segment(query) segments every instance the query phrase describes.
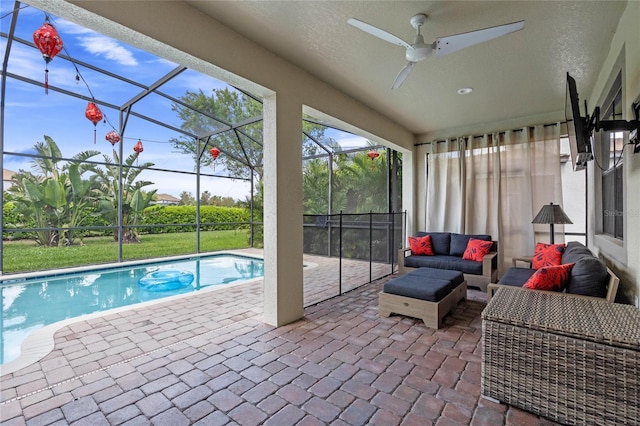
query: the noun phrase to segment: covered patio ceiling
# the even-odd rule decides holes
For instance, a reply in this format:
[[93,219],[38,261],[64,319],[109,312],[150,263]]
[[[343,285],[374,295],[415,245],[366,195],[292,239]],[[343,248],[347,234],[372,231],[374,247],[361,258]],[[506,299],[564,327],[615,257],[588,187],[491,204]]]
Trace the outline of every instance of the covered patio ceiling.
[[[577,78],[579,92],[587,97],[592,92],[619,20],[626,6],[626,1],[304,1],[239,1],[229,2],[188,0],[189,5],[265,48],[394,120],[417,135],[432,134],[437,137],[459,136],[459,129],[483,131],[503,130],[508,127],[563,121],[566,72]],[[417,63],[402,87],[391,91],[391,85],[401,68],[407,64],[403,48],[370,35],[348,24],[348,18],[356,18],[412,43],[416,34],[409,21],[418,12],[429,16],[421,32],[426,43],[432,43],[436,38],[523,20],[526,24],[523,30],[442,57],[431,57]],[[455,91],[467,87],[474,89],[470,95],[458,95]]]

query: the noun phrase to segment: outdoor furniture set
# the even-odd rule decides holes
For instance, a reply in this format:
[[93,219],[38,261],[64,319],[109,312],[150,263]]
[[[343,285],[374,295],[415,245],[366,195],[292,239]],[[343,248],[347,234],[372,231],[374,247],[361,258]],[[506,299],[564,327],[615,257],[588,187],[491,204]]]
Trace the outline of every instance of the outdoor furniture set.
[[445,315],[449,312],[461,301],[466,300],[467,286],[472,279],[474,284],[486,290],[487,284],[497,278],[497,242],[493,241],[490,235],[468,235],[442,232],[432,233],[419,232],[416,237],[409,238],[410,247],[399,251],[399,277],[385,283],[379,297],[379,314],[388,317],[392,312],[422,319],[428,327],[439,328]]
[[[445,232],[417,232],[416,237],[409,237],[410,247],[400,249],[398,255],[398,273],[402,275],[417,268],[425,267],[458,271],[463,273],[468,286],[477,287],[483,291],[487,291],[487,285],[497,281],[498,267],[498,241],[492,241],[491,236],[486,234],[476,235]],[[474,256],[465,256],[465,252],[469,246],[471,240],[480,245],[484,242],[492,242],[487,252],[474,252]],[[431,250],[426,249],[422,244],[424,237],[429,237]]]
[[[512,405],[563,424],[637,424],[640,417],[640,310],[634,306],[614,303],[619,279],[581,243],[571,242],[566,245],[538,244],[534,256],[514,259],[514,267],[509,269],[498,282],[488,285],[488,304],[482,314],[482,340],[483,344],[481,390],[483,397]],[[429,250],[438,254],[417,254],[425,249],[412,240],[413,248],[400,250],[400,276],[385,283],[379,295],[379,310],[381,317],[396,313],[422,319],[428,327],[439,328],[443,318],[457,303],[466,299],[468,269],[462,268],[466,256],[457,256],[461,236],[450,234],[448,247],[443,233],[430,233]],[[530,268],[515,267],[519,261],[529,262]],[[496,254],[491,252],[487,263],[492,266]],[[486,276],[496,277],[492,270]],[[469,235],[468,242],[477,239]],[[482,241],[491,241],[490,235]],[[410,249],[412,255],[404,257]]]
[[[498,289],[505,287],[522,287],[540,290],[564,291],[577,297],[587,297],[604,298],[611,303],[615,301],[619,280],[613,273],[582,244],[574,241],[567,244],[537,244],[535,256],[513,259],[514,267],[508,269],[501,279],[497,281],[497,243],[488,235],[469,235],[440,232],[419,232],[416,237],[409,237],[410,247],[399,250],[399,277],[385,283],[379,295],[379,311],[381,316],[389,316],[392,312],[422,319],[428,327],[439,328],[445,315],[462,300],[466,300],[466,289],[472,276],[481,279],[475,283],[488,279],[484,286],[489,301]],[[532,267],[526,268],[516,267],[518,261],[527,261]]]

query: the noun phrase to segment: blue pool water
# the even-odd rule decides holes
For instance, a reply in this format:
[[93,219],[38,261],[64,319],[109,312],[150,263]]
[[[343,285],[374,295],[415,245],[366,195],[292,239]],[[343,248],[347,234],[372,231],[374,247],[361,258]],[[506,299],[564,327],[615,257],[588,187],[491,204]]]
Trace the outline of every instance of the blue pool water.
[[[0,286],[0,294],[2,298],[2,309],[0,345],[0,365],[19,357],[22,341],[31,333],[47,325],[66,319],[184,293],[264,276],[264,263],[261,259],[225,254],[199,257],[94,270],[77,273],[25,279],[6,279]],[[138,283],[139,279],[156,271],[182,271],[192,273],[195,279],[187,287],[166,291],[146,291]]]

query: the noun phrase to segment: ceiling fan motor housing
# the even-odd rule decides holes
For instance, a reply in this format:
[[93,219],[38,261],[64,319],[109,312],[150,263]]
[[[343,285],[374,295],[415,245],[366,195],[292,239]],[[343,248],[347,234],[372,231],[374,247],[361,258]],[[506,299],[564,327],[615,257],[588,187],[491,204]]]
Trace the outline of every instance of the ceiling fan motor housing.
[[410,21],[411,25],[416,29],[417,33],[415,37],[414,42],[411,47],[406,49],[406,59],[410,62],[419,62],[429,57],[433,50],[434,46],[429,44],[425,44],[423,36],[421,34],[421,28],[425,23],[428,17],[424,14],[417,14],[412,17]]
[[421,35],[417,35],[415,42],[411,47],[406,49],[406,53],[405,58],[410,62],[418,62],[424,60],[429,57],[432,53],[434,46],[429,44],[425,44],[423,39]]

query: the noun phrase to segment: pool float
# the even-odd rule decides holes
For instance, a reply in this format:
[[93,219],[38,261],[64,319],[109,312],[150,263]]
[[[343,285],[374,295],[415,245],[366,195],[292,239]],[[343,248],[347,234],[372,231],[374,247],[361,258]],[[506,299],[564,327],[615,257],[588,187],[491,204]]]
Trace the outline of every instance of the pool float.
[[139,279],[138,283],[141,288],[148,291],[155,291],[157,292],[174,290],[187,287],[194,281],[194,275],[190,272],[171,270],[162,270],[149,273]]
[[160,300],[167,297],[184,294],[190,293],[195,291],[195,288],[192,286],[187,286],[179,289],[163,291],[159,291],[147,290],[140,288],[137,293],[139,302],[145,302],[153,300]]

